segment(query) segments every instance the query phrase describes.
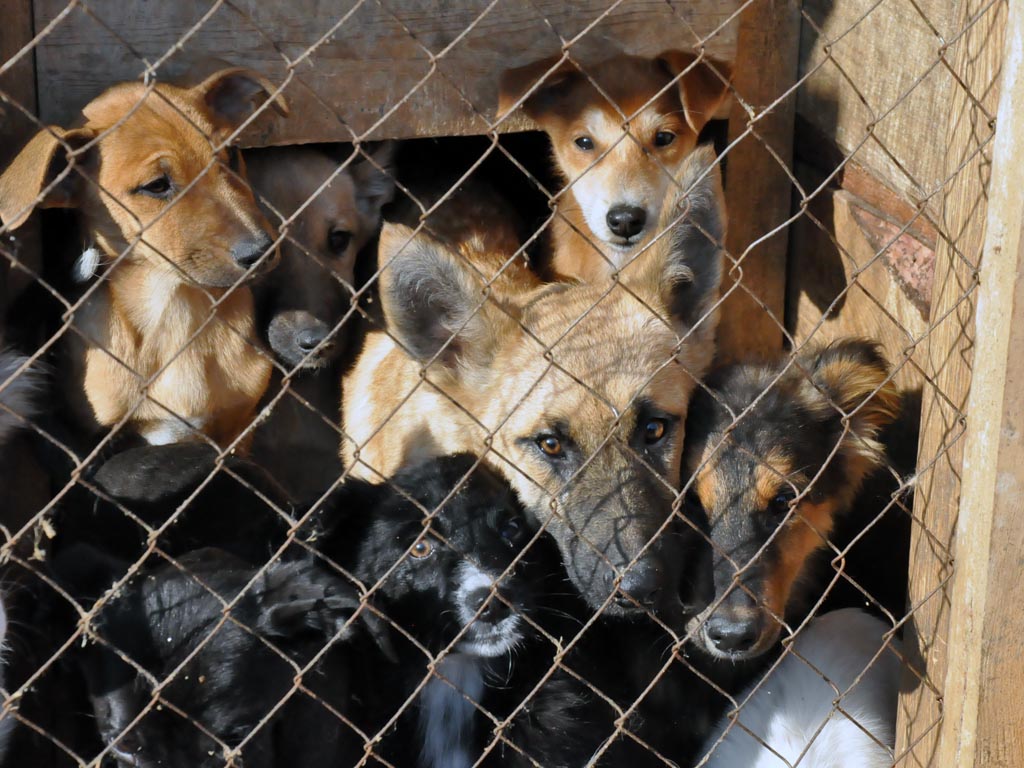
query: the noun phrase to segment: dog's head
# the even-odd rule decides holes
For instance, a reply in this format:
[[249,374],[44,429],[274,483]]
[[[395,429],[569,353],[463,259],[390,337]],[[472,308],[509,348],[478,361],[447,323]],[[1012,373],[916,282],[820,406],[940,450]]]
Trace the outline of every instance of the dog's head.
[[402,471],[389,481],[397,492],[377,508],[359,550],[357,574],[362,581],[386,600],[388,616],[421,640],[434,653],[455,642],[456,651],[480,657],[495,657],[513,650],[524,638],[527,626],[522,617],[533,607],[531,574],[521,555],[532,534],[511,488],[495,472],[466,454],[424,462]]
[[[35,207],[78,208],[85,216],[89,236],[104,258],[115,259],[125,252],[128,261],[146,263],[175,279],[212,287],[226,287],[273,264],[276,258],[271,227],[258,208],[245,178],[239,154],[226,143],[251,112],[256,102],[269,96],[276,89],[261,76],[246,70],[228,68],[191,88],[126,82],[111,88],[84,107],[84,126],[67,130],[53,125],[42,130],[26,146],[0,178],[0,218],[9,230],[20,226]],[[279,95],[272,102],[284,114],[287,108]]]
[[615,249],[631,251],[652,233],[670,186],[684,159],[695,149],[701,128],[721,111],[728,98],[729,66],[677,50],[650,59],[621,55],[581,71],[571,62],[552,59],[504,73],[498,113],[505,113],[517,104],[550,136],[556,164],[564,176],[574,200],[594,237]]
[[708,520],[713,551],[714,602],[693,624],[699,643],[712,655],[731,659],[752,658],[770,649],[778,638],[794,585],[811,556],[825,545],[837,516],[848,509],[865,476],[885,461],[884,448],[876,441],[879,431],[897,416],[900,396],[891,381],[888,365],[873,341],[845,340],[800,355],[790,364],[728,366],[709,377],[709,392],[700,392],[692,402],[685,465],[694,477],[690,501],[703,507]]
[[[710,362],[714,344],[715,308],[721,274],[720,244],[724,225],[719,178],[710,153],[700,152],[685,163],[678,180],[691,193],[668,199],[659,220],[666,233],[625,270],[622,283],[554,284],[511,299],[488,297],[474,272],[442,244],[387,226],[381,240],[382,301],[390,332],[413,357],[425,365],[428,380],[494,434],[487,457],[514,486],[535,524],[544,525],[557,541],[571,579],[595,609],[620,590],[611,612],[677,606],[678,546],[672,537],[659,535],[674,515],[685,417],[691,393]],[[451,433],[452,450],[485,450],[481,432]]]
[[344,347],[337,335],[356,291],[354,273],[356,256],[380,225],[381,209],[393,196],[394,182],[391,172],[393,145],[385,142],[367,157],[360,156],[343,166],[316,147],[271,148],[244,153],[252,185],[283,234],[282,262],[271,279],[258,288],[268,343],[279,359],[291,366],[320,368],[334,358]]

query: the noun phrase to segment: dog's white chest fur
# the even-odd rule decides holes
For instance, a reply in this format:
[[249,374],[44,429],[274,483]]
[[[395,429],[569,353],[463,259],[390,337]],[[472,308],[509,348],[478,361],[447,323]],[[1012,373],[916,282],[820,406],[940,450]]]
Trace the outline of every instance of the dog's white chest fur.
[[475,708],[471,702],[480,702],[485,691],[480,659],[470,655],[457,653],[447,656],[437,667],[438,676],[431,680],[423,689],[419,711],[419,730],[422,750],[419,764],[425,768],[470,768],[475,760],[466,747],[472,744]]

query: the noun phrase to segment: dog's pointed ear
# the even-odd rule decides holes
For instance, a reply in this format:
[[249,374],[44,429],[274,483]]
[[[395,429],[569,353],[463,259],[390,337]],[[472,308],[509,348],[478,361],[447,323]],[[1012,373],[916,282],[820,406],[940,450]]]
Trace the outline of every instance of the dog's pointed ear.
[[[646,294],[658,296],[679,334],[713,342],[717,321],[716,305],[722,276],[722,250],[724,246],[726,219],[720,173],[713,149],[709,145],[697,148],[683,163],[673,183],[674,194],[667,195],[660,217],[655,241],[637,257],[636,274]],[[708,360],[699,362],[701,367],[711,364]],[[695,370],[693,375],[701,375],[703,370]]]
[[381,269],[381,300],[389,331],[414,358],[423,363],[433,362],[450,372],[460,368],[485,368],[493,356],[499,325],[509,319],[505,313],[490,304],[481,281],[457,253],[432,237],[399,224],[387,224],[382,231],[379,249],[379,261]]
[[840,340],[802,355],[798,362],[804,377],[803,393],[805,402],[823,418],[839,420],[845,417],[849,418],[849,430],[844,438],[844,449],[862,455],[875,465],[882,460],[883,450],[876,441],[879,432],[898,417],[901,407],[901,396],[891,377],[889,365],[877,343],[866,339],[853,338]]
[[395,142],[385,140],[364,158],[357,159],[351,166],[351,173],[356,185],[357,203],[367,216],[379,221],[381,208],[393,199],[395,189],[394,166]]
[[0,221],[11,231],[21,227],[35,208],[72,207],[79,205],[85,182],[80,171],[93,158],[93,150],[75,154],[96,137],[95,131],[85,128],[67,130],[56,126],[50,126],[37,133],[20,152],[0,177]]
[[521,108],[531,119],[540,122],[544,115],[554,107],[565,88],[581,76],[575,64],[570,60],[561,55],[556,55],[522,67],[508,70],[501,75],[499,83],[499,100],[497,114],[499,119],[508,115],[522,101]]
[[282,116],[288,117],[289,111],[287,102],[274,84],[258,72],[245,68],[236,67],[217,71],[191,90],[218,126],[234,130],[260,105],[270,98],[275,109]]
[[687,122],[695,134],[699,134],[706,123],[713,119],[727,117],[731,102],[729,85],[732,74],[731,65],[684,51],[665,51],[656,58],[674,79],[678,77],[678,89]]

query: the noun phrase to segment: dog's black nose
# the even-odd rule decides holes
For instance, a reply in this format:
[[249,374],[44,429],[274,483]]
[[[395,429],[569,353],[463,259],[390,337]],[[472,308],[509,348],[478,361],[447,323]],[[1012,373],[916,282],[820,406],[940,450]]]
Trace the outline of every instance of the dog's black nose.
[[475,612],[479,611],[477,619],[489,623],[497,623],[510,615],[511,611],[508,605],[497,596],[491,597],[491,589],[485,587],[468,594],[467,601],[471,609]]
[[611,208],[607,213],[606,220],[609,228],[615,235],[625,238],[631,237],[643,231],[647,216],[645,209],[639,207],[622,205]]
[[654,604],[663,586],[664,576],[664,569],[654,562],[649,560],[641,560],[636,563],[625,572],[618,588],[620,594],[615,599],[617,603],[624,607],[635,607],[634,602],[648,608]]
[[708,639],[718,650],[728,653],[742,653],[748,651],[756,644],[759,634],[756,622],[752,621],[736,621],[724,616],[712,616],[707,622],[705,630]]
[[331,330],[325,326],[319,326],[307,327],[297,332],[296,337],[296,344],[304,353],[308,353],[314,350],[326,339]]
[[231,251],[231,256],[238,265],[246,269],[250,268],[259,260],[261,256],[271,248],[273,241],[267,234],[261,232],[260,234],[248,237],[236,242]]

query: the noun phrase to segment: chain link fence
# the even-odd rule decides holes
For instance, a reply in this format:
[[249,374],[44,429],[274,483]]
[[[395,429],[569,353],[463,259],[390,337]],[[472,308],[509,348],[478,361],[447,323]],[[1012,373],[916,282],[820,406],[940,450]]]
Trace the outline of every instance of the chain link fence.
[[339,10],[312,3],[135,4],[17,0],[0,39],[0,265],[5,355],[0,360],[5,687],[0,732],[9,766],[538,765],[818,765],[838,749],[857,765],[926,765],[940,734],[960,462],[996,100],[1004,3],[502,2],[354,2]]

